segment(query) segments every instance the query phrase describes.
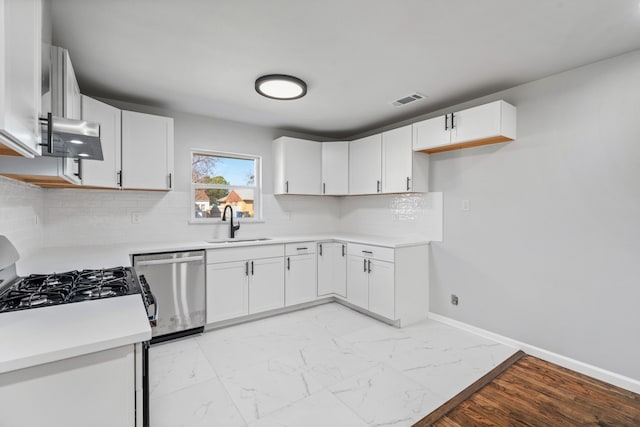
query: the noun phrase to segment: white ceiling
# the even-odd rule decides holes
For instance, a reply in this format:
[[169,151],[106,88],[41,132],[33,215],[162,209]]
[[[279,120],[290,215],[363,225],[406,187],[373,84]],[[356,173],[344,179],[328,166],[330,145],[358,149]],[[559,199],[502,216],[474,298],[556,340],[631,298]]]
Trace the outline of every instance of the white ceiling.
[[[68,48],[83,92],[94,95],[335,138],[346,137],[628,51],[640,48],[640,6],[637,0],[205,0],[52,0],[54,44]],[[308,82],[308,96],[296,101],[279,101],[263,98],[254,91],[254,79],[266,73],[292,74]],[[404,107],[392,107],[389,102],[417,91],[429,98]]]

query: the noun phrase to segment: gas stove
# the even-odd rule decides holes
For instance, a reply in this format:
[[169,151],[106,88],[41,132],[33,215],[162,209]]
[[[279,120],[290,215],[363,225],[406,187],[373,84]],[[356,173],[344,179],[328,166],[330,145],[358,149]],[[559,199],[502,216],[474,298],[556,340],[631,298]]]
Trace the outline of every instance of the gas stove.
[[25,277],[18,277],[0,288],[0,313],[5,312],[99,299],[135,294],[141,294],[146,308],[153,304],[152,297],[143,275],[139,279],[131,267],[116,267],[107,269],[74,271],[41,275],[32,275]]

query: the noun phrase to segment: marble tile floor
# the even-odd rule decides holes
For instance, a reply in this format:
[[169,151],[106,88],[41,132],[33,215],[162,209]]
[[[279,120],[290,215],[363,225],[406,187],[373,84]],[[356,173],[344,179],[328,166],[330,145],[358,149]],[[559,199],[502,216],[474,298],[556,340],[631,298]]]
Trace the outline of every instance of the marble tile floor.
[[392,327],[336,303],[331,303],[299,311],[205,333],[201,335],[153,346],[150,350],[150,420],[153,427],[245,426],[249,427],[310,426],[356,427],[361,426],[409,426],[439,406],[513,354],[517,350],[444,324],[429,320],[401,329]]

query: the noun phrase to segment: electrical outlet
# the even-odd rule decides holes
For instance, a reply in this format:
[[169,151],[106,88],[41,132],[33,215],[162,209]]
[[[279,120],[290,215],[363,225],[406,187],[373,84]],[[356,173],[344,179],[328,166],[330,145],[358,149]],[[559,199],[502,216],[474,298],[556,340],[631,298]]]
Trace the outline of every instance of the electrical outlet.
[[459,302],[458,296],[454,294],[451,294],[451,304],[457,306]]
[[462,199],[462,211],[470,211],[470,201],[468,199],[464,199],[463,201]]
[[138,212],[132,212],[131,215],[131,223],[134,224],[140,224],[141,222],[141,214]]

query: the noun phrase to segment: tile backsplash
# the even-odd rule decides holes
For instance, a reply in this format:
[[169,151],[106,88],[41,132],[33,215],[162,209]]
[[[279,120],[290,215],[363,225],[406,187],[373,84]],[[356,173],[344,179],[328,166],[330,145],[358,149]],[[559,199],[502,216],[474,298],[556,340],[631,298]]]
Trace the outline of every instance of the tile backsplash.
[[0,235],[6,235],[22,256],[43,245],[43,196],[45,191],[41,188],[0,176]]
[[[106,244],[118,244],[132,242],[189,241],[217,239],[227,237],[228,229],[227,224],[189,224],[189,193],[176,191],[165,193],[134,191],[109,191],[62,189],[43,189],[0,176],[0,234],[7,235],[22,254],[41,247]],[[304,196],[275,196],[268,194],[263,196],[263,221],[252,223],[241,220],[241,228],[237,237],[256,237],[305,233],[342,232],[404,237],[417,236],[426,240],[442,241],[442,193],[354,196],[341,198]],[[133,214],[139,217],[139,223],[134,225],[132,219]]]

